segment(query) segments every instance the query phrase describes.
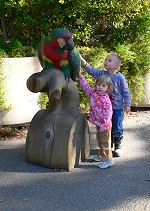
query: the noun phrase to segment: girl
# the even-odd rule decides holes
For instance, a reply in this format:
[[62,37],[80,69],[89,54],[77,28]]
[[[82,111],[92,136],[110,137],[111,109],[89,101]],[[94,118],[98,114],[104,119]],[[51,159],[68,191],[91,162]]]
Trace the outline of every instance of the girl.
[[112,160],[111,139],[111,132],[112,122],[111,124],[112,116],[112,105],[108,95],[108,92],[112,92],[113,90],[113,84],[110,78],[105,75],[101,76],[96,79],[96,83],[94,88],[90,87],[90,85],[86,82],[85,78],[81,75],[81,71],[79,74],[79,83],[81,87],[90,97],[90,115],[89,120],[92,124],[96,125],[97,131],[97,139],[99,147],[98,154],[97,158],[93,159],[96,161],[100,161],[99,168],[103,169],[107,168],[113,165],[114,163]]

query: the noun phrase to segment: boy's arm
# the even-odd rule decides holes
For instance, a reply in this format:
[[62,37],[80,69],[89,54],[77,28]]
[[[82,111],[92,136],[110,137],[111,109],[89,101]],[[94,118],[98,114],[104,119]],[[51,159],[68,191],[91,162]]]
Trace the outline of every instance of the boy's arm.
[[130,112],[131,106],[131,102],[130,93],[127,82],[126,81],[125,77],[123,77],[122,86],[122,93],[124,101],[124,109],[126,113]]
[[131,110],[131,106],[124,106],[124,109],[126,113],[130,112]]
[[84,59],[83,58],[80,54],[81,64],[82,68],[84,68],[87,64],[86,60]]
[[104,71],[102,70],[96,70],[98,69],[91,67],[93,66],[89,66],[91,65],[87,63],[85,59],[82,59],[84,58],[80,55],[81,62],[82,68],[84,68],[87,72],[87,73],[95,78],[97,78],[101,75],[104,75]]

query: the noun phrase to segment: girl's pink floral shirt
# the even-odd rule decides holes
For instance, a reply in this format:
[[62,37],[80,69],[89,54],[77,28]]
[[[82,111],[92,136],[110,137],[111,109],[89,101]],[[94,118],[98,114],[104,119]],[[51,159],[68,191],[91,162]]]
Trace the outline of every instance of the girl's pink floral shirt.
[[112,120],[111,122],[112,116],[112,104],[107,93],[102,94],[102,95],[97,93],[95,88],[90,87],[90,86],[86,81],[84,78],[85,77],[80,77],[79,82],[81,87],[90,97],[90,116],[89,120],[91,123],[100,127],[100,131],[102,132],[106,130],[107,129],[112,127]]

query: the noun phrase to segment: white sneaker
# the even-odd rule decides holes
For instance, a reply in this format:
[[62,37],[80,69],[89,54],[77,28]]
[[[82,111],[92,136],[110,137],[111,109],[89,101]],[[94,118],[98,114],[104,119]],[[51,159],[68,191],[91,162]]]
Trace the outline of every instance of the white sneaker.
[[117,150],[113,151],[113,157],[121,157],[122,155],[122,149],[115,149]]
[[99,164],[99,168],[104,169],[110,167],[114,165],[114,161],[104,161]]
[[118,156],[118,157],[122,156],[122,149],[116,149],[115,151]]
[[101,162],[102,161],[99,157],[98,155],[96,156],[92,159],[96,162]]

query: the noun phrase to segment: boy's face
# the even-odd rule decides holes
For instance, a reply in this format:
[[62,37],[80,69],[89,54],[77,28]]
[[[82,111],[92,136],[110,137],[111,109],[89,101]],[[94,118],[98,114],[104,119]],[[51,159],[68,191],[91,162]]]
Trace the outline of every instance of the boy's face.
[[117,70],[118,69],[120,65],[118,60],[116,56],[115,55],[111,55],[111,54],[107,56],[105,61],[104,64],[104,68],[109,71],[110,70]]

